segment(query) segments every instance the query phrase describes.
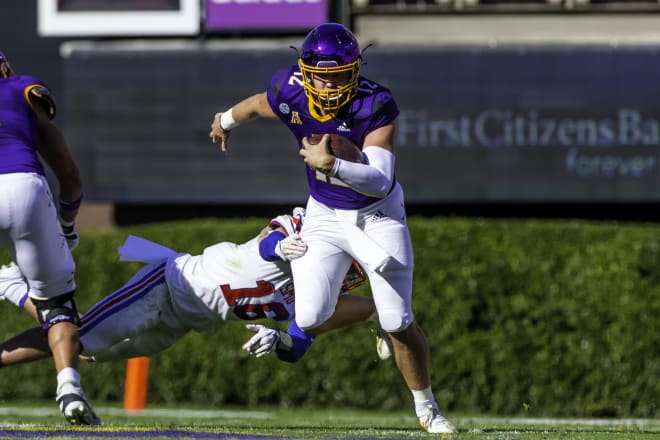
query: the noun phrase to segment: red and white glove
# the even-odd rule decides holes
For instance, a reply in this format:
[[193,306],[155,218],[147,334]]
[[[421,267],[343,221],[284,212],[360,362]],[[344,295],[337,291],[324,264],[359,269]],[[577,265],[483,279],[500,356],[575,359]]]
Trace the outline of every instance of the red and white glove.
[[278,242],[275,248],[275,253],[284,261],[290,261],[302,257],[306,252],[308,247],[307,244],[303,242],[299,234],[294,234],[289,236]]
[[247,324],[246,328],[256,333],[242,346],[242,349],[247,351],[251,355],[258,357],[261,357],[271,353],[276,350],[280,339],[280,334],[279,330],[272,329],[259,324]]

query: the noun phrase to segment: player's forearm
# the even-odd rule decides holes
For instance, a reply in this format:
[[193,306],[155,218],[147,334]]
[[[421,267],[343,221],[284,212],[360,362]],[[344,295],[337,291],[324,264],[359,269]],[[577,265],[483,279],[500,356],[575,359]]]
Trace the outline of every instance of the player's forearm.
[[238,103],[223,113],[220,120],[220,125],[223,130],[230,130],[257,117],[270,118],[276,117],[267,101],[266,93],[264,92],[249,97]]
[[259,251],[261,258],[267,261],[287,261],[278,254],[277,250],[280,242],[286,238],[285,234],[279,231],[272,231],[264,238],[259,242]]
[[275,230],[270,232],[267,236],[261,239],[259,243],[259,251],[261,258],[267,261],[290,261],[299,258],[305,254],[307,250],[307,245],[303,242],[298,234],[286,236],[282,231]]
[[67,143],[61,131],[48,118],[41,107],[35,107],[35,112],[37,116],[37,123],[39,134],[39,153],[52,170],[57,178],[59,183],[61,198],[66,202],[71,202],[76,200],[81,196],[83,184],[80,172],[67,145]]
[[385,197],[389,192],[392,186],[394,177],[394,155],[389,151],[383,148],[372,146],[374,147],[366,147],[363,151],[369,162],[368,164],[355,163],[337,158],[333,167],[329,175],[337,178],[359,192],[374,197]]

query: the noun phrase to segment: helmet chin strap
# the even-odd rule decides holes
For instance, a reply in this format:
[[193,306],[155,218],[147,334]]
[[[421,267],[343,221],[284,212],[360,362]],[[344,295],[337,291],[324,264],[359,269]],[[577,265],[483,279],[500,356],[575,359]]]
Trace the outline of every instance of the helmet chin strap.
[[336,112],[329,113],[321,108],[314,104],[314,100],[308,96],[308,108],[310,113],[314,118],[320,122],[325,122],[331,119],[335,116]]

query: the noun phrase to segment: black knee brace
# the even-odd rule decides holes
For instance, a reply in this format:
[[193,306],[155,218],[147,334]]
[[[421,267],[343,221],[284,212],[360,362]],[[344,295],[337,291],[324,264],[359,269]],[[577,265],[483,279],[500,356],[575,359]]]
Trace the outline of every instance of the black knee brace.
[[79,326],[80,322],[76,305],[74,299],[74,291],[45,300],[36,300],[32,298],[36,308],[40,323],[46,332],[54,325],[61,322],[69,322]]

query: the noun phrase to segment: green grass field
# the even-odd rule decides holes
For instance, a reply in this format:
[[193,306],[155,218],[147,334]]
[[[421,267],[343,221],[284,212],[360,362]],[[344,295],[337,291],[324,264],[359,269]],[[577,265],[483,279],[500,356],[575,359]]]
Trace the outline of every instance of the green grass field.
[[193,408],[183,405],[179,408],[161,408],[150,406],[143,412],[127,415],[120,406],[96,406],[97,412],[104,422],[103,427],[75,428],[67,424],[59,414],[54,403],[42,402],[36,404],[2,401],[0,405],[0,438],[47,438],[51,439],[80,438],[125,439],[131,438],[188,439],[208,438],[213,439],[389,439],[439,438],[474,440],[542,440],[565,439],[588,440],[641,440],[660,439],[660,420],[569,419],[515,418],[451,415],[460,432],[451,436],[426,434],[417,428],[415,419],[409,411],[388,412],[347,409],[319,409],[231,408],[215,409]]

